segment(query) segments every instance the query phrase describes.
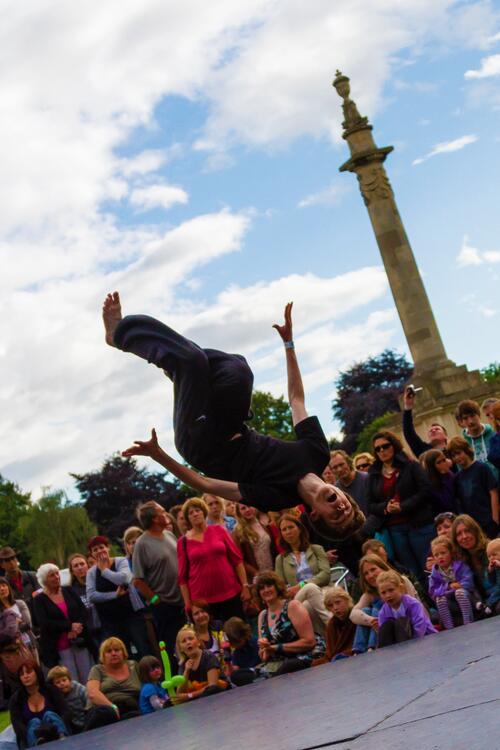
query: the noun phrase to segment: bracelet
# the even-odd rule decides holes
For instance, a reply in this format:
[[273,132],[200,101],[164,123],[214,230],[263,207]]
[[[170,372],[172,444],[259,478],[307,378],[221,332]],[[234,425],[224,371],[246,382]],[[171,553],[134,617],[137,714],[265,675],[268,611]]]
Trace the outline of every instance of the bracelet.
[[157,603],[159,600],[159,596],[158,594],[154,594],[151,598],[148,603],[150,605]]
[[299,583],[299,587],[302,588],[305,586],[305,581],[300,581]]
[[285,341],[284,344],[285,349],[294,349],[294,341],[292,340],[288,341]]
[[111,706],[115,711],[118,715],[119,713],[119,709],[117,705],[115,704],[111,704]]
[[281,654],[285,653],[284,652],[284,645],[283,643],[280,643],[276,644],[276,653]]
[[188,700],[189,699],[191,700],[193,697],[193,693],[187,693]]

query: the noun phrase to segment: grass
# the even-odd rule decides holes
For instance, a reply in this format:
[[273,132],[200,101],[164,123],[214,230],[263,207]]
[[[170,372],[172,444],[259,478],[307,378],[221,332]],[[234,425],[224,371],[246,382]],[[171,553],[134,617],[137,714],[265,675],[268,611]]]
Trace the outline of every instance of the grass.
[[0,712],[0,731],[3,731],[10,723],[10,719],[8,710],[3,712]]

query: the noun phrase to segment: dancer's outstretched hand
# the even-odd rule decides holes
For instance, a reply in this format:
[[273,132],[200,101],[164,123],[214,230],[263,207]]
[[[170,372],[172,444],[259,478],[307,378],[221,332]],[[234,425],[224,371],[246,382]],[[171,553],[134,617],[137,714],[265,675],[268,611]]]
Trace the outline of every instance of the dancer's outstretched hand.
[[158,455],[160,448],[157,437],[156,430],[153,428],[151,432],[151,439],[147,441],[142,441],[136,440],[133,445],[121,452],[123,457],[129,457],[138,455],[143,456],[148,456],[154,458]]
[[293,341],[292,320],[292,312],[293,302],[289,302],[286,306],[284,312],[284,325],[274,324],[273,326],[277,331],[280,336],[284,342]]

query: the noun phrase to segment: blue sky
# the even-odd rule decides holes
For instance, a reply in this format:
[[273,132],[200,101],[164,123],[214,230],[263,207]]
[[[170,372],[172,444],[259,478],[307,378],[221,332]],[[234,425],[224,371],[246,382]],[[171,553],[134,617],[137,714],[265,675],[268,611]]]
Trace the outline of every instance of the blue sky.
[[500,136],[500,14],[495,2],[426,0],[343,2],[266,0],[170,3],[151,0],[142,3],[111,0],[105,6],[91,1],[82,8],[42,0],[25,13],[11,7],[4,23],[0,69],[4,91],[0,121],[1,263],[0,357],[3,361],[0,472],[36,494],[45,486],[72,488],[68,473],[98,468],[104,457],[143,436],[155,424],[167,449],[172,444],[171,397],[164,379],[151,368],[103,345],[99,306],[108,289],[121,289],[126,312],[147,312],[167,320],[203,344],[243,352],[254,367],[257,387],[284,392],[283,354],[270,324],[280,318],[285,301],[294,298],[297,348],[303,367],[310,411],[318,413],[327,435],[338,431],[329,414],[338,369],[387,347],[407,351],[355,176],[337,172],[349,153],[341,134],[341,101],[330,84],[338,67],[351,78],[352,96],[373,124],[377,145],[394,145],[386,167],[450,357],[473,368],[500,359],[494,341],[498,339],[500,249],[498,203]]

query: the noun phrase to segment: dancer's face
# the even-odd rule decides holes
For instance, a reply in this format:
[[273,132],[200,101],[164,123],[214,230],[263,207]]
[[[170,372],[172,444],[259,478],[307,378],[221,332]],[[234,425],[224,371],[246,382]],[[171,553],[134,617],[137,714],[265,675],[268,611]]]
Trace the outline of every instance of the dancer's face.
[[321,519],[327,526],[342,531],[353,522],[354,516],[354,509],[350,501],[342,491],[330,484],[323,484],[318,490],[314,499],[313,498],[311,516],[313,519]]

